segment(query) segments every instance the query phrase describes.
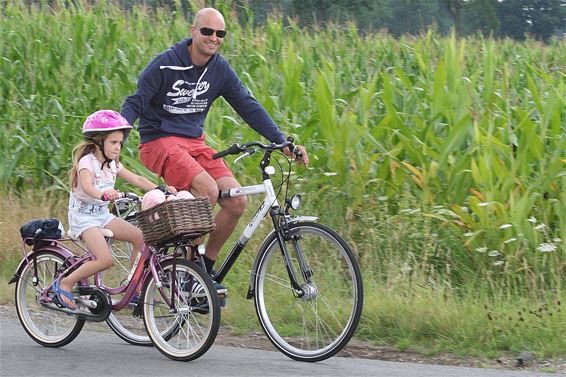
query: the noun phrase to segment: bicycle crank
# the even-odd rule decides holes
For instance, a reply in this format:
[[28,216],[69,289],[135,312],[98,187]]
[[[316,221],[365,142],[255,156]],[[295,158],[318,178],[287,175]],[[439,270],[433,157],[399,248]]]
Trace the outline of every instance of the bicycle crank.
[[87,300],[83,297],[75,297],[75,301],[79,309],[78,311],[63,307],[57,305],[56,301],[45,302],[41,301],[41,305],[49,309],[54,310],[79,317],[79,319],[92,322],[102,322],[106,320],[112,311],[111,297],[104,291],[96,286],[88,286],[84,287],[79,287],[78,291],[73,289],[73,293],[82,296],[90,296]]

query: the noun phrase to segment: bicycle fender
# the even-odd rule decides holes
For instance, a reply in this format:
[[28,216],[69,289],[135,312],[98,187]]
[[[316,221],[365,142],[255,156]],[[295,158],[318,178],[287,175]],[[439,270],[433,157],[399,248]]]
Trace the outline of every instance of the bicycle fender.
[[68,250],[62,248],[55,245],[46,245],[41,247],[41,249],[37,250],[33,250],[26,254],[24,258],[21,261],[16,269],[15,273],[8,283],[9,284],[15,283],[19,278],[22,271],[25,266],[29,264],[29,262],[33,260],[34,253],[38,253],[42,251],[51,251],[60,254],[63,259],[67,259],[76,256]]
[[306,222],[317,222],[319,218],[320,217],[314,216],[299,216],[295,217],[292,217],[290,221],[288,222],[293,224],[295,223]]

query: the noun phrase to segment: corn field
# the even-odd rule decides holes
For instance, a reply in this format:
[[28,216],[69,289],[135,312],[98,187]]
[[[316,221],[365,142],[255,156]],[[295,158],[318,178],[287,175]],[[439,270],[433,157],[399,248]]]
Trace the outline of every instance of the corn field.
[[[566,263],[566,39],[546,45],[531,39],[524,42],[477,37],[469,38],[443,37],[431,30],[421,35],[395,39],[384,33],[362,34],[353,24],[300,28],[283,16],[273,15],[263,27],[252,27],[251,21],[238,22],[228,3],[219,9],[226,15],[228,34],[221,51],[247,86],[285,132],[309,148],[311,168],[301,171],[300,191],[310,193],[310,206],[320,212],[352,242],[361,258],[375,264],[375,270],[387,275],[386,260],[398,259],[413,273],[503,282],[514,288],[562,290]],[[80,126],[88,113],[104,108],[120,109],[124,99],[134,91],[137,77],[152,57],[187,35],[191,20],[165,9],[154,13],[139,6],[127,11],[106,0],[95,4],[62,2],[55,5],[28,6],[22,1],[11,0],[0,3],[0,160],[1,191],[49,190],[65,192],[72,147],[81,140]],[[205,127],[211,145],[219,150],[237,141],[259,138],[222,99],[211,110]],[[127,165],[139,173],[148,174],[137,161],[137,134],[133,132],[123,153]],[[256,162],[250,161],[236,171],[242,181],[255,176]],[[393,230],[409,235],[396,241],[379,239]]]

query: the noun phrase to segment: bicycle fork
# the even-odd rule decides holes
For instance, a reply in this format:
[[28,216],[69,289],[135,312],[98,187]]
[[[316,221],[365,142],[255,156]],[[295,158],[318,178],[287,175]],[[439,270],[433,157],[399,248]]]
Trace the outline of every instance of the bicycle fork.
[[[281,215],[273,208],[271,215],[274,227],[274,233],[263,242],[277,242],[283,259],[289,280],[290,287],[299,298],[306,300],[316,297],[318,291],[313,281],[313,272],[304,256],[301,245],[301,237],[290,229],[288,219],[284,218],[280,221]],[[253,277],[250,281],[250,287],[246,296],[249,300],[254,296],[255,290],[255,283]],[[292,260],[292,255],[296,255],[298,266],[301,275],[305,283],[301,285],[300,280]],[[257,257],[252,270],[252,277],[258,274],[258,261]],[[262,247],[268,247],[269,245],[264,243]],[[274,241],[273,237],[277,238]]]
[[[285,219],[280,223],[276,222],[275,217],[273,217],[277,236],[277,241],[279,245],[290,281],[290,283],[299,298],[306,300],[314,298],[319,293],[312,279],[313,272],[305,258],[301,247],[300,236],[293,233],[289,228],[288,223]],[[295,253],[300,271],[305,283],[302,285],[299,284],[299,280],[291,259],[291,252]],[[288,243],[285,241],[291,241],[293,250],[291,251],[287,248]]]

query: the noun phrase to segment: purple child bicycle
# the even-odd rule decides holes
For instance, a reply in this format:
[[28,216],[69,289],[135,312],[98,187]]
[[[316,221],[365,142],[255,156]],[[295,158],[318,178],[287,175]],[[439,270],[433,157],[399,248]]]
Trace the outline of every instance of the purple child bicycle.
[[[18,317],[27,334],[36,342],[47,347],[59,347],[67,345],[77,337],[86,321],[102,322],[123,309],[132,307],[132,300],[141,282],[141,295],[133,311],[134,315],[142,318],[150,340],[157,349],[172,360],[189,361],[202,356],[212,345],[218,332],[220,321],[219,297],[213,287],[211,277],[195,262],[180,257],[186,255],[187,250],[197,250],[193,240],[214,228],[210,204],[206,198],[174,200],[137,214],[139,218],[148,221],[144,216],[152,216],[152,229],[161,229],[160,233],[147,235],[143,226],[144,238],[152,239],[151,245],[142,249],[127,278],[116,285],[106,286],[101,272],[94,276],[94,285],[85,279],[75,286],[72,292],[78,307],[75,311],[61,306],[52,290],[53,284],[94,257],[80,241],[69,237],[60,239],[42,239],[40,234],[32,239],[23,239],[24,256],[10,282],[16,283],[15,300]],[[200,227],[190,222],[175,233],[160,226],[167,217],[167,212],[160,212],[174,206],[183,206],[196,207],[195,212],[206,215],[206,224]],[[140,199],[134,194],[126,194],[132,202]],[[26,245],[25,240],[32,244],[31,248]],[[109,231],[106,235],[110,240],[112,236]]]

